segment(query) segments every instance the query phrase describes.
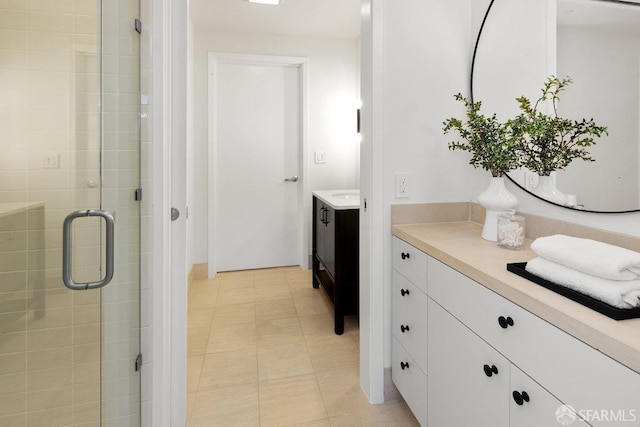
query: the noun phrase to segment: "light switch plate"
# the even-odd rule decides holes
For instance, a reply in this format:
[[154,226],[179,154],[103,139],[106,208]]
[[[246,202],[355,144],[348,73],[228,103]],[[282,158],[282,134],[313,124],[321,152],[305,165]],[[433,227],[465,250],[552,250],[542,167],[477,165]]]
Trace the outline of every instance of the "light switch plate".
[[322,164],[326,163],[326,152],[322,151],[316,151],[315,154],[315,163],[318,164]]
[[42,154],[42,169],[60,169],[60,154],[55,152],[47,152]]

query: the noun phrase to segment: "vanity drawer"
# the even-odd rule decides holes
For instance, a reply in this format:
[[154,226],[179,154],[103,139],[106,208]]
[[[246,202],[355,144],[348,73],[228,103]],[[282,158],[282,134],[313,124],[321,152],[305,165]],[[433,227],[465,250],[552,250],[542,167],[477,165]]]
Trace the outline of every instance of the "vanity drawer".
[[415,360],[424,372],[427,370],[427,296],[402,275],[394,270],[393,275],[393,297],[392,330],[395,337]]
[[426,426],[427,414],[427,378],[423,371],[417,366],[414,360],[394,337],[392,340],[392,380],[416,418],[423,427]]
[[400,239],[393,236],[393,268],[404,276],[425,293],[427,292],[427,255],[423,252]]
[[[535,380],[546,388],[558,399],[576,409],[626,411],[627,418],[632,410],[637,419],[625,425],[640,426],[640,375],[520,307],[442,263],[430,257],[428,261],[429,296]],[[589,420],[593,426],[612,425],[609,421]],[[503,326],[498,322],[502,316]]]

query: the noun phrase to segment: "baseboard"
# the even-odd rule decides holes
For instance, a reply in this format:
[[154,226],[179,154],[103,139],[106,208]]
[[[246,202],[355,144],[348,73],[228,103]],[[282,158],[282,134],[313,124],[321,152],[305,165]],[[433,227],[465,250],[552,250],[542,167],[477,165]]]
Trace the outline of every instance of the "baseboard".
[[191,269],[188,276],[188,287],[189,289],[193,281],[197,280],[206,279],[208,276],[208,263],[203,263],[201,264],[194,264]]

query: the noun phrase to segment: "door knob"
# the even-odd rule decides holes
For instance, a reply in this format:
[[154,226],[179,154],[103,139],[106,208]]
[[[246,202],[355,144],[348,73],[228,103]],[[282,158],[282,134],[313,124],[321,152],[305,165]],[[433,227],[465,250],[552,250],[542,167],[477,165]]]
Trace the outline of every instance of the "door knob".
[[401,362],[401,364],[400,365],[402,370],[408,369],[409,367],[409,363],[407,362]]
[[284,181],[287,182],[297,182],[298,180],[298,176],[291,176],[293,177],[285,178]]

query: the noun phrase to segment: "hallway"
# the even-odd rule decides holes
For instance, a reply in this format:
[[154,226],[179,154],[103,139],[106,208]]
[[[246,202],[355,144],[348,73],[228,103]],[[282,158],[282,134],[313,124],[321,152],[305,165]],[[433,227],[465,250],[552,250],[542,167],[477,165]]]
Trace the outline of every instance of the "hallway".
[[188,426],[253,426],[376,427],[388,426],[398,427],[419,425],[389,379],[385,404],[373,406],[369,404],[359,386],[359,354],[357,317],[351,316],[345,320],[345,333],[340,337],[333,333],[332,307],[322,291],[311,287],[311,271],[294,267],[221,273],[213,280],[196,280],[191,285],[188,297]]

